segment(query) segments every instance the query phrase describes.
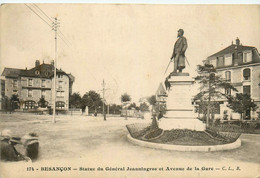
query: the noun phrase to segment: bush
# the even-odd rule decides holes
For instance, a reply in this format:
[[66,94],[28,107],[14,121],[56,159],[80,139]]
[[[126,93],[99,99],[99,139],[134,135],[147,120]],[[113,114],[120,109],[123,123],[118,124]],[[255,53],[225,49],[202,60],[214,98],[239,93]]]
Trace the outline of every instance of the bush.
[[162,135],[163,130],[161,129],[154,129],[156,130],[152,130],[152,131],[147,133],[144,137],[144,138],[150,140],[148,139],[152,139],[158,137],[161,133]]
[[229,124],[224,124],[220,125],[217,125],[211,126],[206,129],[206,131],[214,137],[218,138],[223,139],[223,138],[229,141],[229,142],[233,142],[237,140],[241,134],[242,133],[242,129],[238,126]]
[[53,109],[49,106],[47,107],[48,111],[48,114],[51,115],[53,114]]
[[255,130],[257,126],[257,123],[255,122],[245,122],[241,124],[241,129],[242,127],[243,132],[248,133],[254,133]]

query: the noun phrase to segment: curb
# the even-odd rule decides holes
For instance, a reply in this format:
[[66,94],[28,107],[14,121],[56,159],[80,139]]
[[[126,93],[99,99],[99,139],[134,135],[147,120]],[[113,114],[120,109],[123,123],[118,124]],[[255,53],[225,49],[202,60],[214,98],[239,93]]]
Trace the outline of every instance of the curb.
[[161,149],[166,150],[183,151],[187,151],[206,152],[210,152],[217,151],[230,150],[235,149],[241,146],[241,140],[238,138],[235,142],[227,144],[222,145],[218,145],[200,146],[195,146],[179,145],[163,144],[159,143],[155,143],[139,140],[132,137],[131,136],[129,133],[127,136],[128,141],[136,145],[137,145],[150,148]]

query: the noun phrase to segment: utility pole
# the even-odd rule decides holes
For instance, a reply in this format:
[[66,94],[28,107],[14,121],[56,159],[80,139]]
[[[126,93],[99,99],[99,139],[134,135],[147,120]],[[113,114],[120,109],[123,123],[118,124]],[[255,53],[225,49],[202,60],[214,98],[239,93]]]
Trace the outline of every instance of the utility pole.
[[106,117],[105,108],[105,96],[104,98],[105,94],[105,83],[103,78],[102,88],[103,86],[103,111],[104,121],[106,121]]
[[54,79],[53,94],[53,123],[57,122],[56,121],[55,117],[56,113],[56,77],[57,61],[57,32],[59,25],[59,23],[57,17],[54,18],[55,20],[52,25],[54,26],[52,26],[52,30],[54,30],[55,34],[55,53],[54,68]]

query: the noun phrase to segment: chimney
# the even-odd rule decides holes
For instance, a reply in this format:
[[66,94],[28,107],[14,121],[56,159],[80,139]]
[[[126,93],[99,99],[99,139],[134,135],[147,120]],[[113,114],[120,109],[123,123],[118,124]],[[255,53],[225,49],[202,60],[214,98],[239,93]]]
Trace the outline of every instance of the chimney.
[[54,60],[51,60],[51,65],[55,66],[54,65]]
[[240,41],[238,37],[237,37],[236,41],[236,45],[240,45]]
[[36,67],[40,65],[40,61],[38,60],[36,60],[35,63],[35,67]]

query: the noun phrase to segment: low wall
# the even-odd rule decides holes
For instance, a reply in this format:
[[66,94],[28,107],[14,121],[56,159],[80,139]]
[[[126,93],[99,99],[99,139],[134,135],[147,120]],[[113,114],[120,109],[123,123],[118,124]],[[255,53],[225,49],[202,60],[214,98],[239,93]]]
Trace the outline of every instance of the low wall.
[[236,149],[237,148],[241,146],[241,140],[239,139],[232,143],[220,145],[199,146],[195,146],[179,145],[165,144],[148,142],[136,139],[130,136],[132,135],[128,134],[127,137],[128,141],[136,145],[137,145],[150,148],[161,149],[167,150],[182,151],[189,151],[206,152],[219,151]]

